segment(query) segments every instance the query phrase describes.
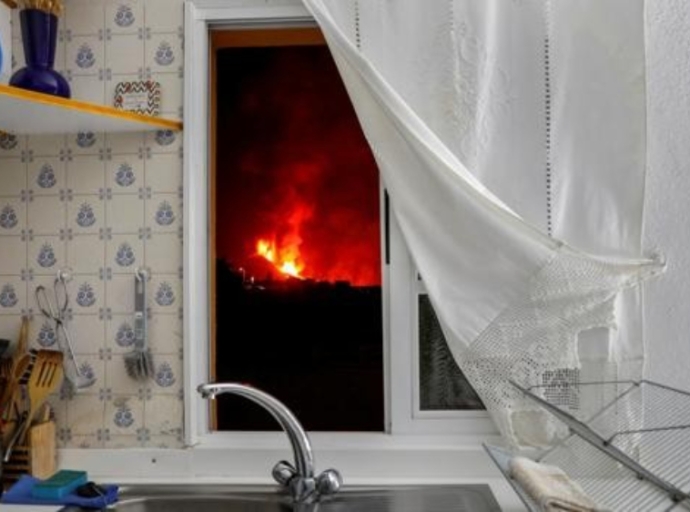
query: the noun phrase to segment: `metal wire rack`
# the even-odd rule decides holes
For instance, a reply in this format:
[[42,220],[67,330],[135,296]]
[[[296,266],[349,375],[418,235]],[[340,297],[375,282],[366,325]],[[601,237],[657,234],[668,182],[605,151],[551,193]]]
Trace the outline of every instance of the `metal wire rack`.
[[[538,403],[568,427],[570,434],[552,448],[540,454],[535,460],[559,467],[581,486],[590,497],[602,507],[621,512],[651,512],[690,510],[690,393],[654,382],[644,381],[627,381],[576,383],[571,391],[581,397],[580,402],[591,405],[585,411],[567,411],[549,401],[545,386],[523,388],[515,384],[526,396]],[[500,448],[485,445],[486,450],[531,511],[537,512],[541,509],[509,474],[509,464],[512,453]],[[592,404],[596,404],[597,411],[592,413]]]

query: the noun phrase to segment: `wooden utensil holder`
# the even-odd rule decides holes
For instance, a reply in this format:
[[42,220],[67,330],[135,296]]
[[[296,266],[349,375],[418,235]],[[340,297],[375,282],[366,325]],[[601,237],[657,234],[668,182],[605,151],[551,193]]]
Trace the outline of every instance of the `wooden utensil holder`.
[[15,446],[9,461],[3,465],[2,476],[2,484],[6,489],[23,475],[29,474],[37,478],[45,479],[53,475],[57,470],[56,426],[54,421],[49,421],[30,427],[25,444]]

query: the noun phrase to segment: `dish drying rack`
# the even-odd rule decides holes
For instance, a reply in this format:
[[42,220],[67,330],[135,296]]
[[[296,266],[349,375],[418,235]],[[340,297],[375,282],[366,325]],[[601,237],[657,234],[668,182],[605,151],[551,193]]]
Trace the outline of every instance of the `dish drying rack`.
[[[579,403],[589,404],[588,411],[566,410],[548,385],[525,388],[513,383],[518,389],[567,426],[568,434],[554,446],[541,454],[533,460],[559,467],[573,480],[600,506],[616,512],[653,512],[690,510],[690,393],[647,380],[573,383],[559,383],[560,398],[565,394]],[[485,445],[485,449],[531,512],[540,512],[541,508],[510,475],[509,464],[513,454],[502,448]]]

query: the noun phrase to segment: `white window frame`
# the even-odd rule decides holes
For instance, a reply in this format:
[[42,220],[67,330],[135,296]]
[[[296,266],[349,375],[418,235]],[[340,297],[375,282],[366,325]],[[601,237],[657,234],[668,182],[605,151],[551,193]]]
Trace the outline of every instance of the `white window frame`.
[[[215,27],[280,26],[303,25],[314,21],[299,0],[187,0],[185,7],[185,53],[184,204],[184,302],[185,442],[191,448],[179,464],[205,481],[265,482],[271,480],[267,470],[279,458],[290,457],[284,433],[243,433],[210,431],[209,404],[196,393],[196,386],[209,380],[209,222],[208,201],[210,128],[209,121],[209,30]],[[388,433],[309,433],[320,467],[333,466],[341,470],[351,483],[398,483],[421,482],[448,483],[496,476],[496,470],[481,449],[481,441],[497,441],[496,431],[484,411],[454,413],[454,417],[422,417],[414,412],[415,366],[412,343],[388,352],[384,370],[396,387],[386,386]],[[391,264],[384,269],[392,286],[384,288],[384,314],[394,312],[396,316],[384,330],[385,340],[408,338],[418,330],[414,322],[417,298],[415,271],[391,214],[390,231]]]

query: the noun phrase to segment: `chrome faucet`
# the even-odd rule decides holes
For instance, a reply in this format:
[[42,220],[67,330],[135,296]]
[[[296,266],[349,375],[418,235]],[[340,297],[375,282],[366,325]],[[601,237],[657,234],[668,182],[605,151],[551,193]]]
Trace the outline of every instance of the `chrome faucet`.
[[212,399],[221,394],[228,393],[242,396],[258,404],[268,411],[278,422],[288,436],[294,455],[294,465],[286,461],[279,461],[273,469],[272,476],[277,482],[288,489],[295,502],[308,503],[316,502],[323,496],[337,493],[342,485],[342,477],[336,469],[328,469],[315,477],[313,453],[309,439],[301,424],[287,406],[269,394],[253,387],[237,383],[209,383],[200,385],[197,390],[203,398]]

